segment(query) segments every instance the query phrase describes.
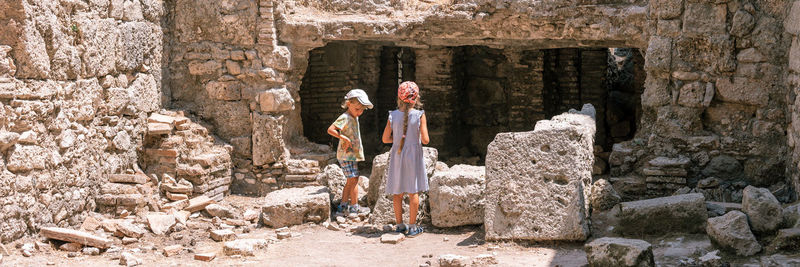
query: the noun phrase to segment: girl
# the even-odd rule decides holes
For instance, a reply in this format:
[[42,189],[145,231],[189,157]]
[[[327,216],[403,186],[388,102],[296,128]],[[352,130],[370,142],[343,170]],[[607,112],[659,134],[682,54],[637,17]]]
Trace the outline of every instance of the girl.
[[[409,237],[415,237],[423,232],[422,227],[416,225],[416,220],[419,204],[419,192],[428,190],[428,181],[423,156],[422,144],[429,144],[429,139],[426,118],[422,110],[416,109],[421,107],[419,100],[419,87],[413,82],[407,81],[400,84],[398,90],[397,110],[391,111],[382,136],[382,142],[387,143],[392,143],[386,185],[386,193],[393,195],[393,204],[398,232],[403,232]],[[408,193],[410,210],[410,225],[403,224],[402,207],[403,195]]]
[[360,134],[360,126],[358,118],[366,109],[370,109],[374,106],[369,100],[367,95],[362,89],[352,89],[344,96],[345,101],[342,106],[346,111],[341,115],[337,119],[334,123],[329,126],[327,133],[340,140],[337,150],[337,157],[344,174],[347,178],[345,186],[343,190],[341,203],[337,208],[337,212],[342,213],[346,212],[353,213],[358,213],[360,208],[358,204],[358,187],[357,187],[359,175],[357,167],[357,161],[364,161],[364,156]]

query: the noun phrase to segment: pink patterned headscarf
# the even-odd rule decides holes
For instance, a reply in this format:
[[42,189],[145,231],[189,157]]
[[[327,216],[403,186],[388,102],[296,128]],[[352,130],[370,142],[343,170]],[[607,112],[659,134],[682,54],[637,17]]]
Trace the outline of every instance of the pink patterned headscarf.
[[419,88],[415,82],[411,81],[405,81],[399,85],[398,90],[398,98],[404,102],[409,103],[415,103],[419,96]]

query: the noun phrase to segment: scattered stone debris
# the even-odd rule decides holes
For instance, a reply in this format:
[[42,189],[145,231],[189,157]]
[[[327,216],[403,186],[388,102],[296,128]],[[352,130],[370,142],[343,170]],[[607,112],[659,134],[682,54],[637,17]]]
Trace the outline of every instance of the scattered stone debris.
[[586,244],[584,248],[586,252],[589,265],[594,266],[655,266],[651,243],[642,240],[607,237],[603,237]]
[[706,254],[699,258],[699,261],[702,266],[707,266],[711,267],[722,266],[722,259],[719,255],[718,257],[719,250],[715,250]]
[[470,265],[470,258],[466,256],[457,255],[453,254],[443,254],[445,255],[440,255],[438,258],[438,262],[440,267],[465,267]]
[[722,216],[707,219],[706,231],[710,239],[717,243],[724,249],[728,249],[734,251],[737,255],[748,256],[753,255],[759,252],[762,248],[751,231],[747,219],[747,215],[739,211],[731,211]]
[[267,248],[268,244],[266,240],[262,239],[239,239],[241,240],[230,241],[225,243],[223,249],[223,253],[226,255],[235,255],[250,256],[254,256],[256,250]]
[[168,246],[163,248],[162,254],[167,257],[168,257],[179,254],[183,251],[184,248],[183,245],[177,244],[178,245],[174,245]]
[[386,233],[380,236],[381,243],[396,244],[404,240],[405,239],[405,235],[401,233]]
[[498,262],[494,254],[481,254],[476,256],[475,256],[472,261],[472,265],[475,266],[480,266],[493,265],[498,264]]
[[119,265],[128,266],[135,266],[143,264],[143,262],[138,258],[132,255],[131,253],[127,252],[123,252],[120,257],[119,260]]
[[215,259],[216,257],[216,252],[208,252],[204,253],[197,253],[194,255],[194,259],[196,260],[205,261],[211,261]]
[[40,235],[52,239],[79,243],[85,245],[99,248],[104,249],[109,247],[111,243],[111,240],[93,235],[85,232],[70,229],[62,228],[49,227],[41,228]]
[[234,240],[236,237],[236,235],[232,230],[228,229],[222,229],[220,230],[214,230],[210,231],[210,237],[215,241],[220,242]]

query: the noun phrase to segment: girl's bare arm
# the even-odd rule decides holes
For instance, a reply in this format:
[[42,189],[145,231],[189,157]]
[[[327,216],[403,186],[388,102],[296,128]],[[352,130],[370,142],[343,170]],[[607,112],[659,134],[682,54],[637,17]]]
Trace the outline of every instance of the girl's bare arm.
[[382,142],[388,144],[393,142],[392,135],[392,131],[390,121],[387,120],[387,123],[383,132],[382,137]]
[[422,144],[426,144],[427,145],[430,141],[429,134],[428,136],[427,120],[425,114],[422,114],[422,115],[420,119],[420,136]]

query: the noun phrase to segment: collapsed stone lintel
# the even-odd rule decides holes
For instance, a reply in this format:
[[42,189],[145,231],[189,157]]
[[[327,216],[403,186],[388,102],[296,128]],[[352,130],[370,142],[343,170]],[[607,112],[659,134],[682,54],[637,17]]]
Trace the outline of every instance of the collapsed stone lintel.
[[537,123],[534,131],[526,132],[499,133],[489,146],[486,159],[485,224],[486,238],[490,240],[511,239],[519,239],[539,241],[550,240],[584,240],[589,236],[588,217],[588,197],[590,186],[593,161],[593,145],[595,130],[595,111],[592,105],[586,104],[580,112],[571,111]]

